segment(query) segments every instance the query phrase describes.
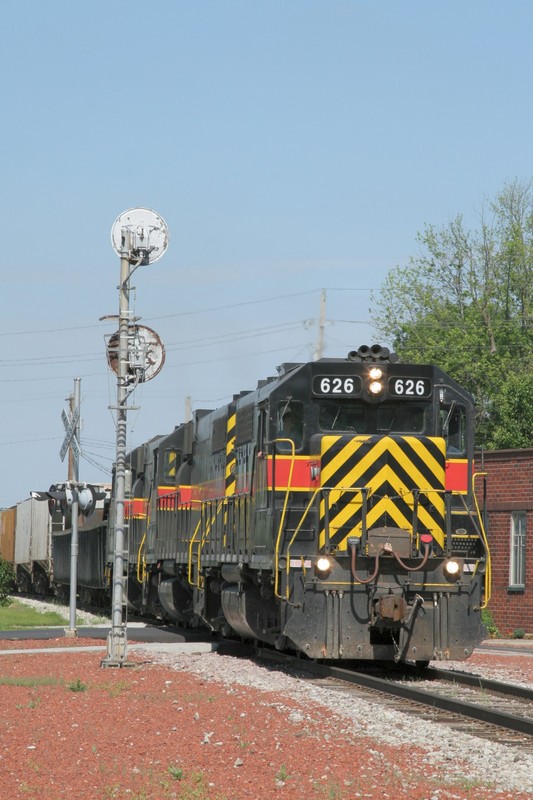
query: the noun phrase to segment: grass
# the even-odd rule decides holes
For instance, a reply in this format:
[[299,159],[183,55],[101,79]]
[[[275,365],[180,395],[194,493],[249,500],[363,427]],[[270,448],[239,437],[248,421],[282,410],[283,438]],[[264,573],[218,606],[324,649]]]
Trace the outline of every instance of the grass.
[[62,685],[63,681],[51,676],[22,677],[2,676],[0,674],[0,685],[17,686],[31,687],[32,688],[38,686],[55,686]]
[[[58,611],[41,611],[15,599],[14,598],[8,607],[0,607],[0,630],[12,630],[29,628],[48,627],[64,627],[69,624],[69,620],[65,614]],[[105,623],[109,621],[106,617],[96,617],[94,624]],[[88,624],[78,617],[76,623],[78,626]]]
[[64,616],[57,612],[49,611],[41,612],[27,605],[16,600],[6,607],[0,607],[0,630],[12,630],[28,628],[64,626],[68,624],[68,620]]
[[[68,613],[63,612],[63,608],[59,611],[40,611],[16,599],[12,599],[10,605],[6,607],[0,607],[0,630],[12,630],[28,628],[49,627],[64,627],[69,624]],[[91,624],[109,624],[109,618],[102,616],[100,617],[95,617]],[[77,617],[76,625],[81,626],[89,624],[80,617]]]

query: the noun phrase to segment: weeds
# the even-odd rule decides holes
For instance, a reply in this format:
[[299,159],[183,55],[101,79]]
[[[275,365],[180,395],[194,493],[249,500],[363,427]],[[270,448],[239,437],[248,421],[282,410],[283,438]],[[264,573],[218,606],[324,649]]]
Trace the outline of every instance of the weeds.
[[275,776],[278,781],[284,782],[288,779],[288,774],[286,766],[282,764],[279,769]]
[[73,692],[84,692],[88,690],[88,685],[84,683],[78,678],[75,682],[68,683],[68,688]]
[[168,769],[169,774],[176,780],[181,781],[181,780],[183,776],[183,769],[180,768],[174,765],[170,765]]
[[100,690],[108,692],[111,697],[118,697],[123,691],[127,691],[130,689],[130,685],[125,681],[120,681],[116,683],[111,682],[105,683],[99,683],[93,686],[94,688]]

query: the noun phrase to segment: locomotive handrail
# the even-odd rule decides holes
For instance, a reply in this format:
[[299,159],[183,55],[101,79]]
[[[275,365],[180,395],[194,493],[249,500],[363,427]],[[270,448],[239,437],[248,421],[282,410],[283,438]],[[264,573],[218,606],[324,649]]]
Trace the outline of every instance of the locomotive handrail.
[[[281,596],[279,592],[279,552],[288,503],[290,489],[291,489],[295,458],[295,444],[293,440],[289,438],[279,438],[274,440],[275,444],[280,442],[289,443],[291,451],[291,458],[286,490],[274,551],[274,595],[279,599],[286,599]],[[275,490],[275,486],[273,486],[273,497]],[[275,467],[273,465],[273,476],[274,472]]]
[[473,497],[478,517],[480,534],[484,544],[487,559],[485,577],[485,596],[480,607],[482,609],[486,608],[491,598],[492,590],[492,579],[491,556],[488,540],[479,506],[475,489],[475,481],[477,477],[487,477],[487,472],[480,472],[478,473],[474,473],[472,479]]
[[138,583],[143,583],[145,579],[145,560],[142,556],[143,547],[146,540],[149,522],[148,518],[146,529],[144,532],[139,545],[137,559],[137,567],[136,574]]
[[[195,541],[197,533],[201,526],[202,519],[200,517],[189,543],[188,558],[188,562],[187,579],[189,584],[198,588],[200,588],[200,578],[199,563],[198,566],[198,582],[194,582],[192,571],[192,551]],[[199,552],[197,555],[199,556]]]
[[[289,583],[288,579],[290,570],[290,549],[303,524],[308,513],[312,506],[317,495],[321,491],[321,487],[317,487],[314,491],[306,507],[290,541],[287,547],[286,560],[286,566],[287,582],[285,594],[285,598],[282,598],[278,594],[277,596],[281,599],[289,600]],[[305,566],[304,571],[305,573]]]
[[[201,573],[200,575],[202,550],[209,537],[213,527],[213,523],[223,509],[228,506],[228,498],[221,498],[213,500],[207,500],[201,501],[201,515],[189,544],[188,565],[188,581],[191,586],[196,586],[199,590],[201,587]],[[195,582],[192,574],[193,568],[193,546],[195,542],[198,530],[202,530],[202,535],[197,543],[197,581]],[[202,516],[204,509],[215,501],[216,506],[216,510],[214,515],[210,513],[205,525],[205,529],[202,528],[203,517]]]

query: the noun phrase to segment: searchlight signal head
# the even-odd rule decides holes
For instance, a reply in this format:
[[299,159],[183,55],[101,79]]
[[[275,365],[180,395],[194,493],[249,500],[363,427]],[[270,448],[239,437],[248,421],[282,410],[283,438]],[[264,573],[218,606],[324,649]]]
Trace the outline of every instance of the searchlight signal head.
[[153,263],[159,259],[167,249],[169,241],[169,230],[163,218],[154,211],[144,208],[132,208],[119,215],[112,226],[111,235],[111,240],[113,248],[118,255],[122,258],[126,245],[124,232],[129,232],[129,250],[127,254],[129,262],[139,266]]

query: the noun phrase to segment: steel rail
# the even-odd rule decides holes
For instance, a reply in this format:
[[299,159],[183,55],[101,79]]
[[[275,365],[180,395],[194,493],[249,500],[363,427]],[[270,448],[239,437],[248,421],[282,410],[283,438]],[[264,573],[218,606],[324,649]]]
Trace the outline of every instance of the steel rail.
[[[470,703],[446,697],[406,685],[343,668],[300,659],[291,659],[290,664],[302,671],[324,677],[333,678],[367,688],[388,695],[397,697],[429,707],[434,708],[464,717],[533,737],[533,718],[520,717]],[[280,662],[284,661],[282,654],[258,648],[255,653],[261,658]]]
[[487,679],[475,674],[458,671],[432,667],[429,667],[423,671],[418,673],[423,679],[436,680],[442,680],[462,685],[473,686],[479,689],[488,691],[504,695],[525,699],[533,703],[533,690],[523,686],[512,684],[503,683],[492,679]]

